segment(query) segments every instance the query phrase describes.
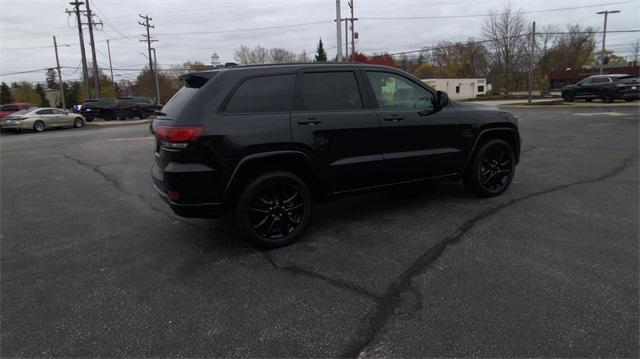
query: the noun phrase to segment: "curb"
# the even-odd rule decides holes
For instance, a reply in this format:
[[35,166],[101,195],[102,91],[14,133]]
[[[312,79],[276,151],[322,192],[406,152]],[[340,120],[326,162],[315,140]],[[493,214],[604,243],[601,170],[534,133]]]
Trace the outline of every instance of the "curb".
[[89,127],[102,127],[113,126],[132,125],[149,123],[152,119],[143,119],[141,120],[117,120],[107,121],[101,120],[97,121],[95,120],[91,122],[85,122],[85,125]]

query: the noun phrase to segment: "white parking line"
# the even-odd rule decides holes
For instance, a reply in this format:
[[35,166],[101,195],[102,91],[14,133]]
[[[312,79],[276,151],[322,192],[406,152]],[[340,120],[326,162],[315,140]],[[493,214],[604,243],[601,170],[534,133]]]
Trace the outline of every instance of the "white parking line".
[[149,136],[147,137],[141,137],[123,138],[116,138],[108,139],[108,141],[127,141],[144,140],[148,140],[153,139],[156,137]]
[[572,113],[572,115],[581,116],[627,116],[631,115],[626,113],[612,112],[599,112],[595,113]]

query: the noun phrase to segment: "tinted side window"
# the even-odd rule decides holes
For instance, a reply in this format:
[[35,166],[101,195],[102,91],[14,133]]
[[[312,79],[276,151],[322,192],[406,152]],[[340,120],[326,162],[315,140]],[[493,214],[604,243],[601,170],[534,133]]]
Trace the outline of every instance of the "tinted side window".
[[46,115],[53,114],[53,110],[49,109],[42,109],[44,110],[40,110],[36,112],[36,114],[41,115]]
[[[383,72],[369,72],[368,70],[367,74],[377,100],[379,107],[385,109],[433,109],[435,105],[435,99],[432,93],[424,88],[405,78],[395,74]],[[456,85],[456,93],[460,93],[460,87]]]
[[285,75],[267,76],[251,78],[242,83],[232,96],[225,108],[225,113],[247,113],[270,112],[289,112],[291,108],[292,99],[295,80],[295,75]]
[[594,78],[591,83],[608,83],[610,82],[609,78]]
[[304,110],[345,110],[362,109],[363,105],[361,96],[354,72],[327,72],[325,73],[306,73],[303,76],[302,91]]

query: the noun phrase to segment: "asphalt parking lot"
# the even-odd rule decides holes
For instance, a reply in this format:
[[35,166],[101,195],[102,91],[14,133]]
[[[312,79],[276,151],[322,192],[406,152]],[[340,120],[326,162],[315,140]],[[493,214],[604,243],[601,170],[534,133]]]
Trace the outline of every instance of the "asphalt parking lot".
[[150,176],[153,142],[145,125],[137,125],[52,131],[41,134],[2,135],[1,142],[1,353],[2,357],[70,356],[144,357],[148,356],[229,357],[358,357],[638,357],[639,278],[638,209],[638,107],[517,109],[524,149],[513,185],[502,197],[481,200],[466,192],[460,183],[436,183],[354,197],[317,207],[312,226],[303,241],[282,249],[263,252],[235,239],[232,221],[185,219],[174,216],[152,189]]

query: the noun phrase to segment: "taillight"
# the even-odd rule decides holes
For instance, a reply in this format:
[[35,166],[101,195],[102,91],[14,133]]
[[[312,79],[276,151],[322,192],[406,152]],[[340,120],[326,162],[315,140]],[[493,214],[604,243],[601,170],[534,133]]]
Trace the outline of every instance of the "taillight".
[[204,129],[200,126],[160,126],[155,130],[156,137],[162,147],[171,150],[178,150],[186,148],[189,142],[195,142],[201,135]]

